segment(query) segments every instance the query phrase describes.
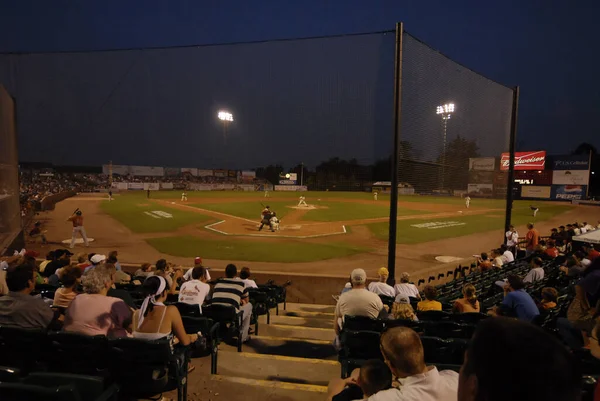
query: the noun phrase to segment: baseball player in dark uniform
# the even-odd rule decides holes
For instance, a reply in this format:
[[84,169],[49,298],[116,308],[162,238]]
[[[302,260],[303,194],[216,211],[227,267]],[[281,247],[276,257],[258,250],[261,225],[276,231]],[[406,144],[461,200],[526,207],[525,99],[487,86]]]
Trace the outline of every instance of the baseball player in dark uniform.
[[271,211],[269,206],[266,206],[261,213],[262,218],[261,223],[258,230],[261,231],[264,226],[264,225],[268,225],[272,232],[275,232],[271,223],[271,219],[273,215]]

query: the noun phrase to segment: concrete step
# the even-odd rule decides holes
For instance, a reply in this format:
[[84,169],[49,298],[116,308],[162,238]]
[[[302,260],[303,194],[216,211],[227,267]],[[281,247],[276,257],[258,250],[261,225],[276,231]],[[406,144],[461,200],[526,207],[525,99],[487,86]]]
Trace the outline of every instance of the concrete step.
[[286,311],[282,311],[282,306],[284,305],[280,305],[280,314],[287,312],[292,312],[296,313],[301,312],[324,313],[328,313],[332,314],[335,310],[335,305],[306,304],[298,303],[287,303]]
[[275,355],[271,355],[230,351],[219,351],[218,375],[229,377],[237,377],[249,379],[274,381],[301,384],[321,385],[326,386],[329,380],[340,375],[340,364],[336,361]]
[[[286,325],[297,326],[312,327],[317,328],[331,328],[333,325],[333,314],[329,315],[331,316],[305,317],[274,315],[270,315],[270,324]],[[259,316],[259,333],[263,326],[263,325],[267,324],[267,315]]]
[[318,385],[302,384],[274,381],[250,379],[237,377],[217,375],[213,375],[209,378],[212,383],[211,387],[222,388],[222,393],[212,393],[213,397],[199,398],[196,400],[235,400],[256,401],[312,401],[324,399],[327,392],[327,387]]
[[301,317],[314,318],[322,318],[329,319],[333,320],[334,314],[333,312],[321,312],[299,311],[280,311],[279,316]]
[[302,339],[309,339],[329,341],[333,341],[335,334],[333,328],[333,323],[332,321],[329,328],[313,327],[309,327],[286,324],[278,324],[272,323],[268,325],[266,324],[259,324],[259,334],[262,336]]
[[[250,353],[270,355],[276,355],[337,361],[338,355],[330,340],[325,340],[303,339],[264,336],[260,336],[252,336],[251,340],[243,345],[243,353]],[[233,344],[220,343],[219,349],[228,352],[237,352],[237,347]]]

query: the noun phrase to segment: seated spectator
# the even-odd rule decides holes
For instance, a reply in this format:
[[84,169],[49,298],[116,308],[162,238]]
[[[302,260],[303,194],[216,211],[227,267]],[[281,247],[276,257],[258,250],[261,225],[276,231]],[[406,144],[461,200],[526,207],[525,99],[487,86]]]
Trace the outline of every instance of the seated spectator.
[[107,259],[108,263],[110,263],[114,265],[117,272],[122,270],[120,263],[118,261],[118,251],[114,250],[110,252],[109,253]]
[[334,331],[338,336],[343,325],[343,320],[345,315],[360,316],[366,316],[374,319],[378,318],[384,309],[380,297],[366,289],[366,272],[362,269],[354,269],[351,274],[352,289],[342,294],[339,299],[335,308],[334,317]]
[[502,254],[503,264],[507,264],[513,262],[514,260],[514,256],[513,254],[504,243],[500,246],[500,250]]
[[534,247],[534,251],[533,253],[529,255],[527,260],[531,260],[534,258],[539,258],[544,261],[547,261],[552,260],[552,257],[547,254],[546,251],[547,248],[541,243],[540,243]]
[[509,274],[507,279],[507,283],[504,287],[504,298],[501,305],[490,310],[489,315],[498,315],[514,317],[524,321],[531,322],[539,315],[539,311],[534,301],[528,293],[524,289],[524,283],[517,275]]
[[583,249],[583,251],[587,253],[587,259],[588,259],[592,262],[597,258],[600,256],[600,252],[596,250],[593,244],[584,244]]
[[545,273],[543,267],[543,263],[542,259],[538,257],[535,257],[531,259],[530,265],[531,269],[528,273],[523,280],[524,283],[533,283],[543,279]]
[[522,400],[535,401],[568,401],[581,399],[581,373],[577,362],[573,356],[559,341],[539,327],[511,319],[499,318],[485,320],[479,323],[465,355],[464,363],[461,369],[458,390],[458,401],[475,401],[479,400],[494,401]]
[[[201,266],[205,268],[205,274],[207,282],[210,282],[211,278],[209,271],[211,269],[207,268],[209,267],[203,266],[202,259],[201,257],[195,257],[194,262],[194,267],[198,267]],[[184,280],[187,281],[192,279],[192,269],[194,268],[189,268],[185,273],[183,277]]]
[[583,222],[583,228],[581,229],[585,229],[586,233],[590,231],[594,231],[596,228],[586,222]]
[[542,289],[541,294],[542,299],[538,305],[538,309],[546,311],[556,308],[557,304],[558,293],[557,290],[551,287],[546,287]]
[[492,269],[492,264],[490,260],[488,258],[488,254],[484,252],[483,252],[478,259],[477,264],[479,271],[484,272]]
[[240,272],[240,278],[244,283],[246,288],[259,288],[254,280],[250,279],[250,269],[247,267],[242,267],[241,271]]
[[131,325],[132,313],[129,307],[120,299],[106,295],[114,282],[115,268],[111,265],[101,264],[85,273],[82,279],[84,293],[77,296],[71,303],[66,312],[63,330],[92,336],[99,335],[105,335],[111,337],[126,337]]
[[491,252],[492,262],[491,262],[493,267],[497,269],[501,269],[504,263],[503,259],[502,258],[502,253],[500,249],[493,249]]
[[584,273],[585,269],[582,265],[580,260],[577,258],[578,253],[576,252],[575,254],[567,258],[564,265],[560,266],[559,270],[563,272],[570,277],[579,277]]
[[400,294],[401,295],[396,296],[395,301],[393,305],[391,314],[393,319],[402,319],[409,320],[418,321],[418,317],[417,317],[411,304],[408,296]]
[[116,251],[112,251],[109,255],[106,261],[107,264],[111,264],[115,266],[116,271],[115,276],[115,282],[118,283],[128,283],[131,281],[131,277],[120,269],[121,268],[116,268],[119,263],[116,257]]
[[417,311],[428,311],[433,310],[442,311],[442,304],[436,300],[437,296],[437,289],[431,285],[427,285],[424,289],[425,300],[421,301],[417,304]]
[[375,359],[365,361],[360,368],[355,369],[347,379],[334,379],[330,381],[328,388],[328,401],[351,401],[370,397],[380,391],[390,389],[392,385],[392,374],[388,366],[381,360]]
[[225,271],[226,278],[218,279],[213,291],[212,298],[212,304],[218,304],[229,305],[235,307],[236,311],[243,311],[242,330],[242,342],[246,342],[250,339],[249,334],[250,322],[252,311],[252,304],[248,302],[247,291],[243,281],[237,277],[237,267],[233,264],[227,264]]
[[463,298],[459,299],[454,302],[453,309],[454,313],[475,313],[480,312],[480,304],[478,300],[477,301],[476,288],[471,284],[466,284],[463,288],[462,292],[463,294]]
[[181,302],[194,305],[198,305],[201,313],[202,309],[201,306],[205,301],[209,295],[211,288],[206,282],[205,271],[204,267],[200,266],[192,268],[192,280],[184,282],[180,287],[178,301]]
[[382,267],[378,270],[379,282],[371,282],[368,287],[368,290],[378,295],[382,295],[391,297],[395,297],[395,289],[391,286],[387,284],[387,281],[389,274],[388,268]]
[[559,256],[559,251],[557,247],[556,249],[555,241],[553,240],[548,240],[547,245],[547,249],[546,247],[545,254],[547,255],[551,258],[554,259]]
[[106,257],[105,255],[97,254],[93,254],[89,259],[91,263],[89,266],[84,269],[84,273],[85,273],[93,269],[98,266],[98,265],[103,264],[106,262]]
[[396,295],[404,295],[415,298],[420,300],[421,298],[418,288],[414,284],[410,283],[410,275],[404,271],[400,276],[400,283],[395,285],[394,287]]
[[561,245],[562,243],[563,237],[558,231],[556,228],[552,228],[551,230],[550,239],[556,243],[554,244]]
[[79,253],[77,256],[77,266],[82,272],[86,270],[85,269],[91,265],[91,262],[89,261],[89,257],[87,254],[83,253]]
[[176,293],[177,281],[178,279],[183,277],[183,273],[181,269],[174,269],[172,265],[168,264],[165,259],[161,259],[156,262],[156,270],[154,275],[164,277],[169,285],[170,290],[168,291],[172,294]]
[[55,274],[56,270],[63,267],[70,265],[70,258],[74,254],[65,249],[59,249],[54,252],[54,259],[47,264],[44,270],[41,274],[42,276],[47,278],[54,274]]
[[424,359],[424,349],[419,335],[412,329],[405,327],[396,327],[386,330],[381,336],[380,349],[385,362],[399,382],[400,387],[380,391],[367,399],[371,401],[456,401],[459,374],[450,370],[439,371],[435,366],[427,366]]
[[140,268],[134,273],[134,277],[146,277],[153,276],[154,272],[152,271],[152,267],[150,263],[143,263]]
[[40,273],[43,273],[46,267],[49,263],[55,259],[55,255],[54,251],[49,251],[46,255],[45,257],[46,259],[40,263],[39,268]]
[[55,315],[51,308],[40,298],[34,297],[30,295],[35,289],[34,267],[30,264],[21,265],[9,267],[6,272],[6,283],[9,290],[8,294],[0,297],[0,326],[13,327],[27,329],[47,329],[54,320]]
[[[187,334],[183,325],[182,319],[178,309],[174,305],[165,306],[164,303],[168,295],[168,285],[165,279],[159,276],[153,276],[146,279],[141,289],[145,297],[140,309],[133,314],[133,337],[152,341],[167,338],[173,347],[174,336],[183,347],[195,342],[198,338],[198,334]],[[192,371],[194,366],[188,365],[188,372]]]
[[76,290],[80,282],[82,274],[81,270],[76,266],[69,266],[62,269],[60,276],[60,280],[62,283],[63,287],[57,289],[54,296],[53,306],[67,308],[79,293]]
[[589,254],[586,254],[586,252],[582,250],[578,250],[580,251],[575,252],[574,257],[578,260],[578,264],[585,270],[586,269],[591,265],[592,261],[589,256]]

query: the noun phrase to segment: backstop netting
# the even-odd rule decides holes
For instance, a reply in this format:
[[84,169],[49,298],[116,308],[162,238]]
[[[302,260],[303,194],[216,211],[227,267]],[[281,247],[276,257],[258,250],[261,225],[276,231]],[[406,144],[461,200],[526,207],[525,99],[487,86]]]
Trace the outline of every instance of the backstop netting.
[[0,85],[0,256],[4,251],[21,231],[21,222],[19,200],[19,192],[18,169],[17,146],[15,112],[14,103],[11,97],[2,85]]
[[510,128],[513,99],[513,90],[489,79],[452,60],[405,32],[403,36],[401,127],[399,157],[399,181],[413,187],[417,193],[478,197],[506,198],[507,175],[500,165],[500,154],[509,151]]

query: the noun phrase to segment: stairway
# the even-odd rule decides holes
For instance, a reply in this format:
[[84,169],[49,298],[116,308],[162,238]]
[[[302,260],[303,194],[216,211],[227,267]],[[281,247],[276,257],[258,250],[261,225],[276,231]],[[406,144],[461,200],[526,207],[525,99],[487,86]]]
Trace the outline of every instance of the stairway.
[[[266,316],[259,317],[259,335],[253,335],[250,341],[243,345],[243,352],[238,353],[234,345],[220,344],[218,358],[218,375],[210,375],[210,357],[193,359],[192,362],[196,368],[188,377],[188,400],[236,400],[251,401],[255,400],[310,401],[324,399],[328,381],[340,375],[340,365],[337,360],[337,354],[332,345],[334,334],[333,328],[334,306],[328,305],[298,304],[288,303],[285,311],[281,309],[276,316],[274,308],[271,312],[270,324],[266,324]],[[164,397],[175,398],[175,393],[167,393]]]

